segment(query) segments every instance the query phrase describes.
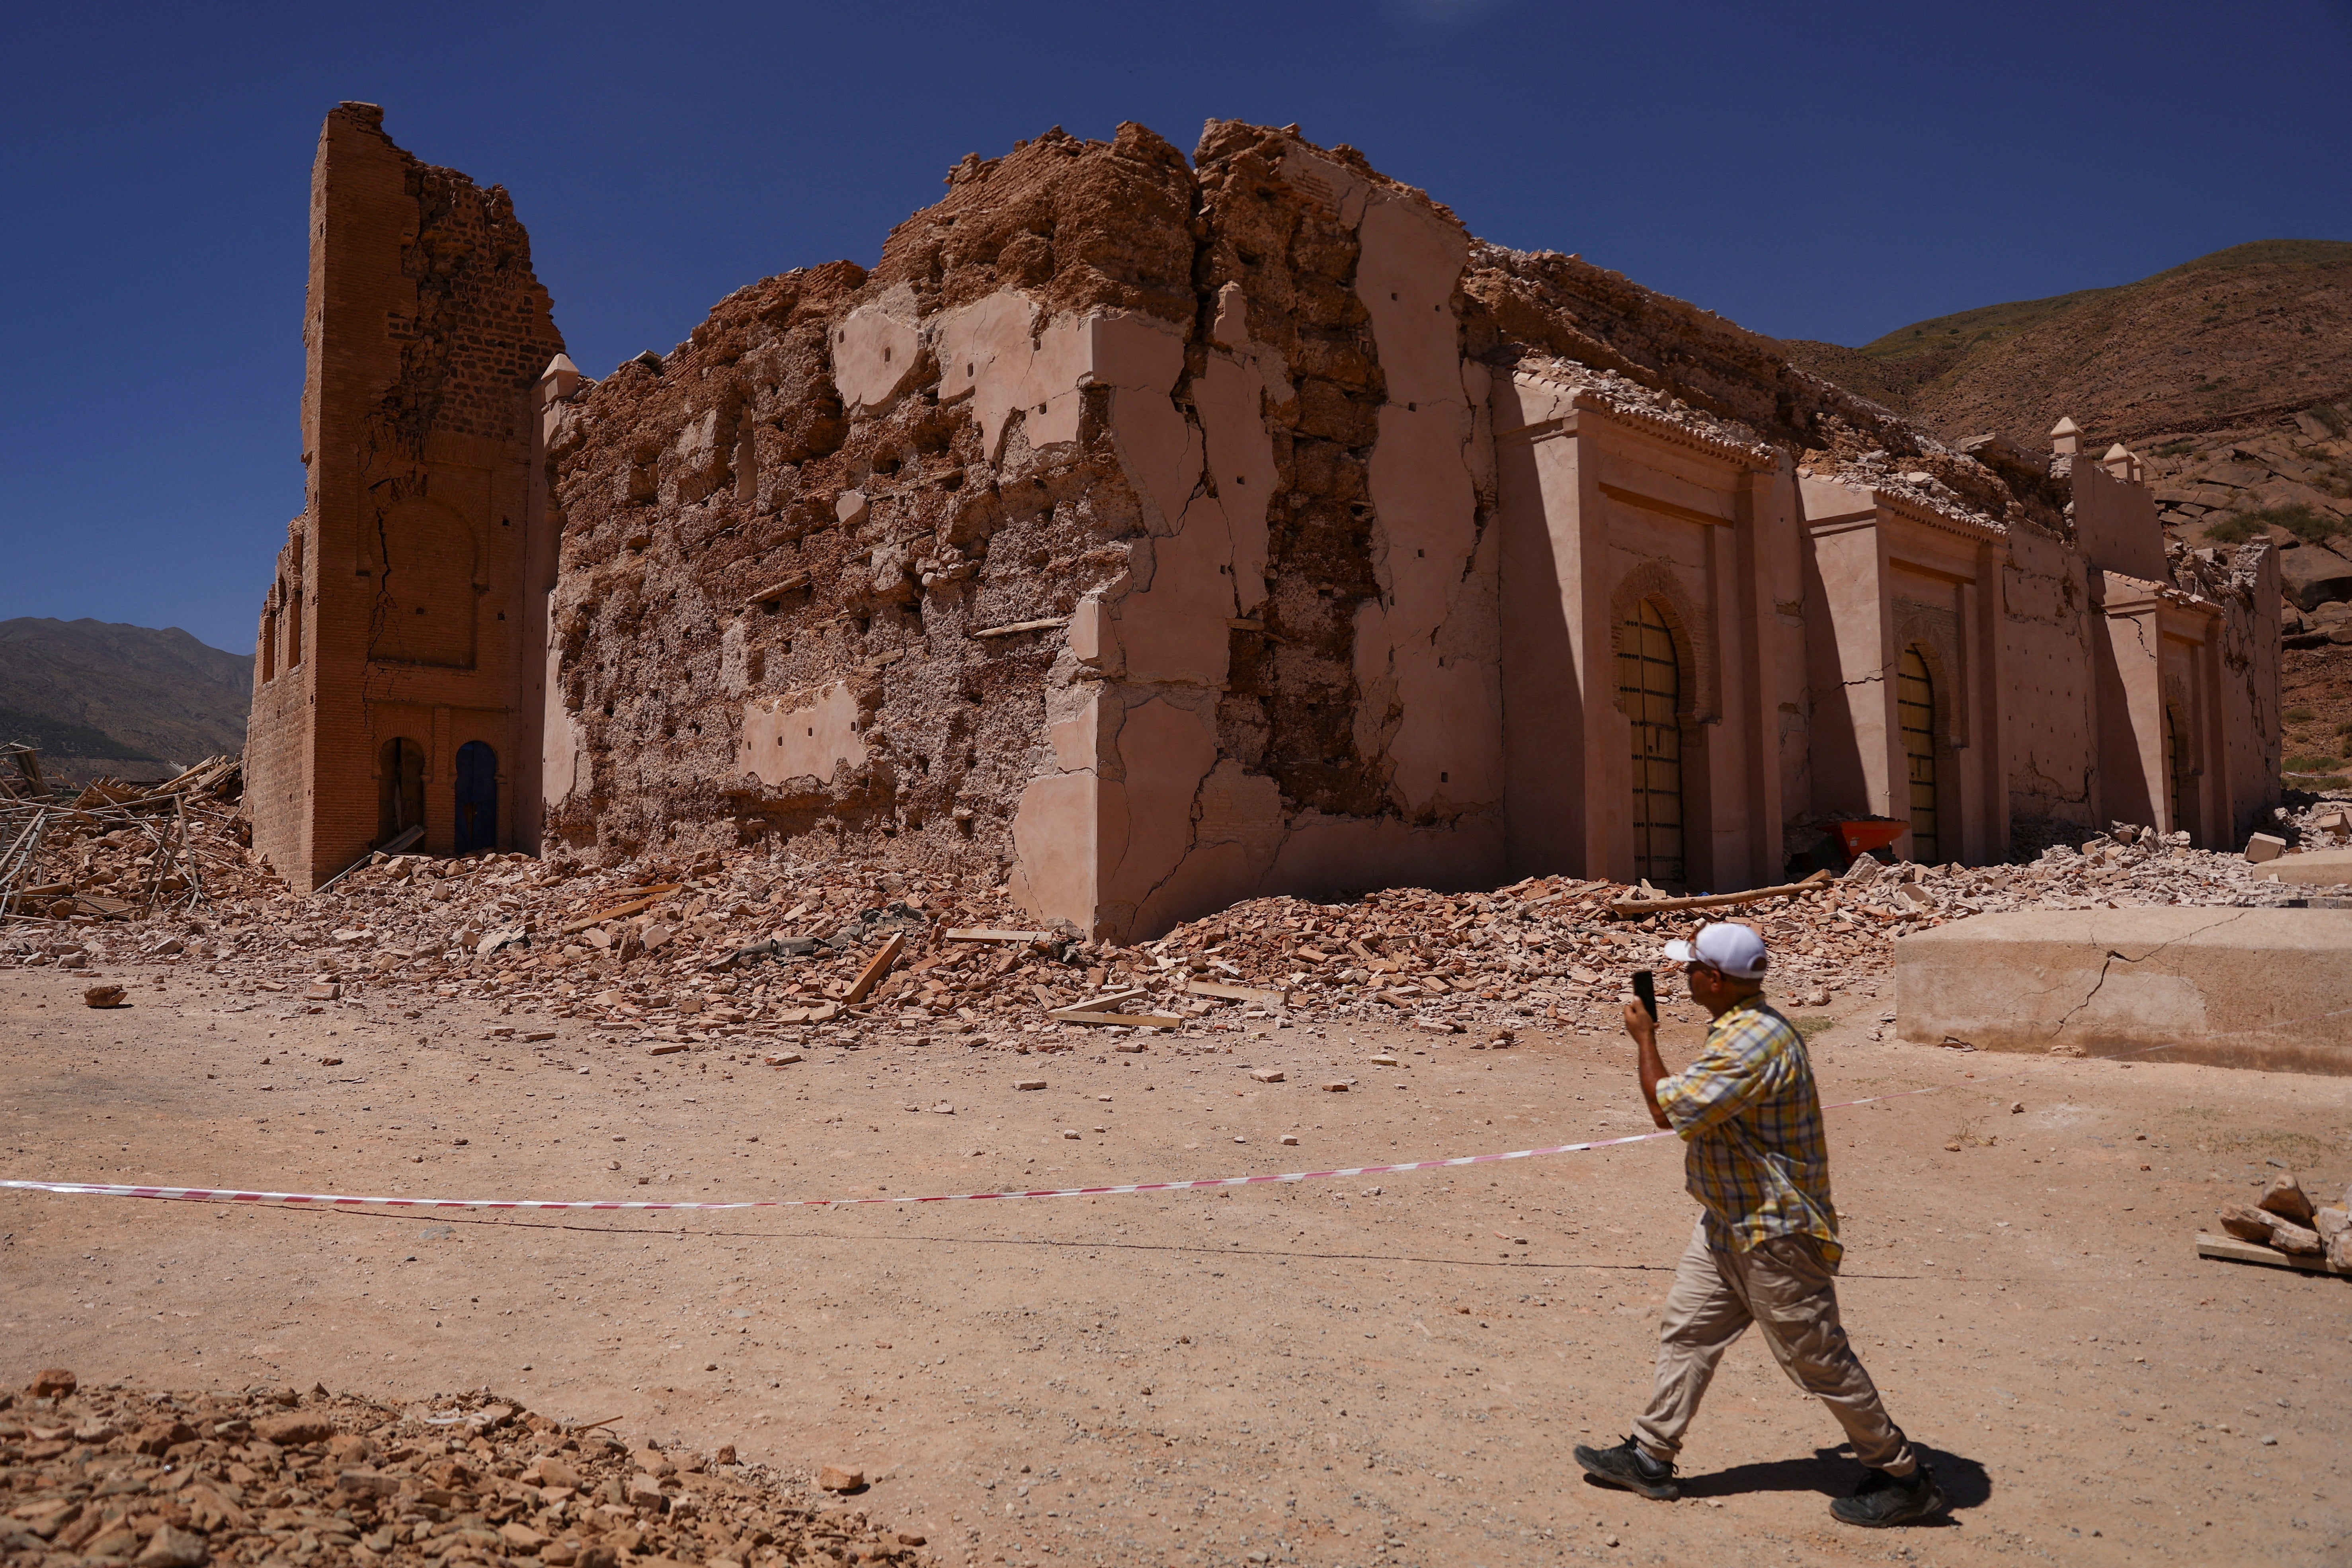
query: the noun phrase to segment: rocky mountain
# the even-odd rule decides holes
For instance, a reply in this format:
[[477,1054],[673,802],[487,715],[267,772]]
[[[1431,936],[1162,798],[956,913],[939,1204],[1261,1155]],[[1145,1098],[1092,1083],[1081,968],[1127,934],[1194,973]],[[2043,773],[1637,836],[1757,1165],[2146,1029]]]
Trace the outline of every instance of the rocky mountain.
[[1787,343],[1796,363],[1927,424],[1950,440],[1994,431],[2034,449],[2059,417],[2068,416],[2102,439],[2139,443],[2233,428],[2352,396],[2352,242],[2267,239],[2212,253],[2137,282],[2039,300],[1990,305],[1906,325],[1857,349],[1803,340]]
[[2001,437],[2030,454],[2049,451],[2049,429],[2063,416],[2075,420],[2094,458],[2119,440],[2140,455],[2170,536],[2192,546],[2231,544],[2265,534],[2279,544],[2288,646],[2352,645],[2352,242],[2269,239],[2213,253],[2132,284],[1989,306],[1914,323],[1858,347],[1794,340],[1785,345],[1794,363],[1921,422],[1969,451]]
[[211,754],[242,751],[251,691],[253,658],[213,648],[177,627],[159,629],[96,621],[23,617],[0,622],[0,740],[19,740],[40,747],[55,770],[69,777],[100,771],[132,776],[159,776]]

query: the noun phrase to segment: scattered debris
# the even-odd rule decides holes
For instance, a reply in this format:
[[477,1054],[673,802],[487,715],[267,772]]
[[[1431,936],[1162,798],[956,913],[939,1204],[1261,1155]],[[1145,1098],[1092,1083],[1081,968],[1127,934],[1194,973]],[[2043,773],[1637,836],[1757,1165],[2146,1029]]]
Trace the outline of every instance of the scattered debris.
[[2230,1203],[2221,1208],[2217,1216],[2227,1237],[2199,1235],[2199,1255],[2239,1261],[2262,1262],[2352,1274],[2352,1190],[2338,1205],[2315,1207],[2292,1172],[2272,1178],[2255,1204]]
[[[554,1050],[551,1026],[567,1019],[610,1033],[615,1043],[746,1050],[746,1064],[774,1057],[784,1041],[853,1047],[875,1039],[1048,1055],[1108,1030],[1122,1052],[1172,1032],[1175,1051],[1229,1050],[1246,1031],[1380,1019],[1491,1049],[1528,1027],[1614,1034],[1634,970],[1657,966],[1662,944],[1706,917],[1703,910],[1660,910],[1629,918],[1632,889],[1604,881],[1538,877],[1486,893],[1392,889],[1330,901],[1285,897],[1251,900],[1130,947],[1025,925],[1005,891],[837,860],[809,862],[761,848],[593,868],[560,856],[378,854],[317,894],[293,892],[250,861],[233,807],[235,768],[215,761],[161,787],[68,807],[0,799],[0,851],[42,813],[47,821],[7,888],[30,912],[0,928],[0,967],[156,962],[236,978],[254,1000],[280,1008],[416,1007],[444,997],[496,998],[519,1015],[508,1041]],[[1764,934],[1774,954],[1770,990],[1795,1005],[1830,1006],[1832,994],[1876,995],[1899,936],[1984,911],[2164,903],[2245,906],[2294,903],[2305,889],[2259,879],[2265,868],[2122,823],[2050,846],[2029,864],[1966,868],[1856,861],[1873,872],[1788,884],[1735,916]],[[2307,839],[2316,829],[2283,816],[2281,832]]]
[[[297,1534],[339,1563],[534,1557],[553,1568],[610,1568],[629,1559],[751,1562],[927,1561],[922,1534],[885,1529],[782,1471],[736,1463],[731,1445],[713,1458],[646,1443],[636,1450],[596,1427],[570,1427],[486,1392],[400,1406],[325,1391],[178,1394],[78,1388],[71,1373],[47,1372],[0,1415],[0,1481],[8,1490],[8,1512],[0,1521],[0,1552],[173,1568],[279,1557]],[[827,1465],[814,1487],[837,1493],[864,1486],[862,1471]]]

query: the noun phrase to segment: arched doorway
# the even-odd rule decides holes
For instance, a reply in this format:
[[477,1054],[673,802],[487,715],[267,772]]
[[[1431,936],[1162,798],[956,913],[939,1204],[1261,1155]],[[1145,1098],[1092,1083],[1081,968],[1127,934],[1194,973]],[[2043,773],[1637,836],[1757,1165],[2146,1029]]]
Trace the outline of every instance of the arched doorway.
[[379,755],[379,795],[380,801],[378,845],[388,844],[408,829],[422,825],[425,812],[424,752],[419,743],[404,736],[384,741]]
[[456,853],[462,855],[475,850],[497,848],[497,762],[494,750],[482,742],[469,742],[458,749],[456,760]]
[[1673,633],[1656,603],[1644,598],[1634,606],[1622,626],[1619,660],[1622,705],[1632,721],[1633,827],[1635,875],[1663,888],[1680,888],[1685,880],[1679,691],[1680,669]]
[[1942,859],[1938,821],[1935,719],[1936,711],[1932,675],[1916,648],[1906,648],[1900,656],[1896,692],[1899,727],[1907,766],[1908,811],[1912,835],[1912,860],[1923,864],[1935,864]]

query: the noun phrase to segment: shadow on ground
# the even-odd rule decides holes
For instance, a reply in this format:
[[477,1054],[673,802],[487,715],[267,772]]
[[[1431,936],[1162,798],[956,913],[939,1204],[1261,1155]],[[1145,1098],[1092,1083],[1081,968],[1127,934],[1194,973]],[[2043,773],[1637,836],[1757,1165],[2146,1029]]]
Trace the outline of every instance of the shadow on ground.
[[[1849,1495],[1865,1473],[1847,1448],[1816,1448],[1812,1457],[1741,1465],[1714,1472],[1686,1476],[1680,1479],[1680,1491],[1685,1498],[1724,1498],[1759,1492],[1814,1491],[1828,1499]],[[1992,1485],[1984,1466],[1968,1458],[1920,1446],[1917,1451],[1931,1467],[1953,1512],[1980,1507],[1990,1499]],[[1930,1526],[1948,1521],[1948,1515],[1927,1522]]]

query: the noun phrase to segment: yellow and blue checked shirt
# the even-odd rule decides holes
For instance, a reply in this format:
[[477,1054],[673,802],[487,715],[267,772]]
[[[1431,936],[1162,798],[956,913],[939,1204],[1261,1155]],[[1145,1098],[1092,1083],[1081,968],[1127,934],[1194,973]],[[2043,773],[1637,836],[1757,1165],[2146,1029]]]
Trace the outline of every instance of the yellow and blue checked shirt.
[[1743,1252],[1775,1236],[1807,1235],[1818,1239],[1824,1261],[1833,1268],[1842,1257],[1820,1101],[1801,1037],[1788,1020],[1759,997],[1739,1002],[1713,1021],[1704,1053],[1682,1071],[1661,1080],[1656,1090],[1659,1106],[1686,1144],[1686,1189],[1704,1205],[1710,1245]]

